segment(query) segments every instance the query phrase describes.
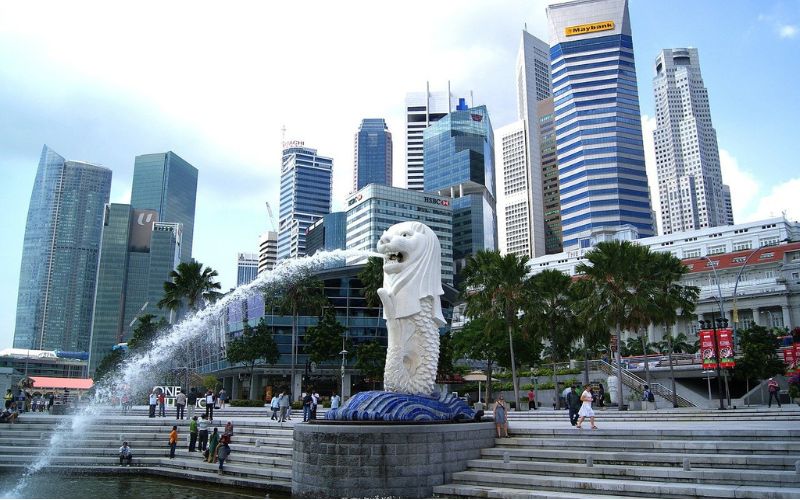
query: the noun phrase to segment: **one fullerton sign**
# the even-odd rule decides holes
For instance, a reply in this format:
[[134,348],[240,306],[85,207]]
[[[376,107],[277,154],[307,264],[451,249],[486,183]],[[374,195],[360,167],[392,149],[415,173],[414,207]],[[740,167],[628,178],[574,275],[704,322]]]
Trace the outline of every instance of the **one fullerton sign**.
[[565,28],[565,36],[570,36],[581,35],[595,32],[612,30],[616,27],[613,21],[601,21],[603,22],[598,22],[586,24],[571,26]]

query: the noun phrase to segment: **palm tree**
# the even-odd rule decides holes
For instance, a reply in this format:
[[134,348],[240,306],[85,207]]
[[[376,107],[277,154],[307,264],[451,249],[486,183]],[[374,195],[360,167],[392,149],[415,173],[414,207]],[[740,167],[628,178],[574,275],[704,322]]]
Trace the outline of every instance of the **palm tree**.
[[525,283],[528,272],[527,264],[528,256],[518,256],[514,254],[501,255],[496,251],[481,250],[474,255],[468,257],[462,275],[466,305],[465,313],[469,316],[476,316],[490,314],[504,319],[508,335],[512,376],[515,397],[515,401],[519,402],[519,383],[517,376],[513,340],[513,335],[519,324],[519,313],[525,300]]
[[171,313],[171,321],[174,312],[178,310],[185,299],[190,310],[194,312],[206,303],[213,303],[223,295],[218,291],[222,287],[215,279],[219,273],[209,267],[204,267],[202,263],[193,260],[178,264],[177,268],[170,272],[170,281],[164,282],[164,296],[158,303],[159,308],[168,308]]
[[575,316],[572,309],[573,297],[570,276],[556,270],[548,269],[532,277],[527,288],[529,301],[525,306],[526,316],[530,314],[533,321],[540,326],[545,326],[550,345],[551,360],[553,367],[553,382],[555,393],[556,408],[560,409],[559,389],[556,373],[556,362],[563,355],[567,354],[570,346],[575,339]]

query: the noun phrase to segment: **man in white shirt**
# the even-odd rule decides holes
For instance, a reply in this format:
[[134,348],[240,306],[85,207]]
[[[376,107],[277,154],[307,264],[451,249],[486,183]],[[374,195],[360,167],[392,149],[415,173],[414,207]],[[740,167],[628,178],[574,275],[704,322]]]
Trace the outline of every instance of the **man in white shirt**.
[[149,396],[149,418],[155,418],[155,413],[157,402],[157,396],[155,390],[153,390]]
[[337,409],[339,408],[341,401],[340,397],[339,397],[335,392],[331,398],[331,408],[332,410]]
[[213,420],[214,398],[213,392],[209,389],[207,392],[205,399],[206,399],[206,417],[209,421]]

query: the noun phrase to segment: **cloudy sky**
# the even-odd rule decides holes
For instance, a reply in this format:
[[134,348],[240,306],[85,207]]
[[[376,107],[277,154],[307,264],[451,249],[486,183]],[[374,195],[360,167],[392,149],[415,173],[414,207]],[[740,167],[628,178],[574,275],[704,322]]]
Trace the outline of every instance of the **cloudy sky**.
[[[269,228],[264,201],[277,205],[282,127],[286,127],[286,139],[299,139],[334,159],[334,209],[341,208],[352,179],[353,137],[362,117],[386,117],[395,142],[395,185],[404,186],[404,93],[423,90],[428,80],[433,90],[445,89],[449,80],[455,93],[474,95],[475,104],[487,104],[495,128],[511,122],[515,116],[514,64],[522,28],[548,41],[544,0],[440,1],[407,0],[402,2],[350,1],[242,2],[3,2],[0,6],[0,169],[2,184],[0,230],[3,286],[0,292],[0,349],[11,345],[26,213],[41,148],[46,143],[65,158],[98,163],[114,169],[111,202],[128,202],[135,155],[173,150],[200,170],[194,245],[195,258],[219,271],[224,290],[235,285],[235,253],[256,250],[258,234]],[[800,219],[800,211],[793,199],[800,191],[797,118],[800,114],[796,86],[800,76],[800,2],[727,0],[658,2],[631,0],[630,7],[651,187],[655,178],[651,135],[653,127],[652,62],[661,48],[698,46],[723,162],[723,180],[731,185],[736,221],[746,221],[786,213],[791,219]]]

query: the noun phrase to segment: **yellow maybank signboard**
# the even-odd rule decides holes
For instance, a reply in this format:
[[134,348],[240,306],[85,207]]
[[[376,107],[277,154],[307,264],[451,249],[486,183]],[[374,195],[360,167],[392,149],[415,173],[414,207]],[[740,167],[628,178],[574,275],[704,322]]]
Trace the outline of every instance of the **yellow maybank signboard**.
[[603,21],[594,23],[565,27],[565,36],[571,36],[580,35],[602,31],[613,30],[615,26],[613,21]]

